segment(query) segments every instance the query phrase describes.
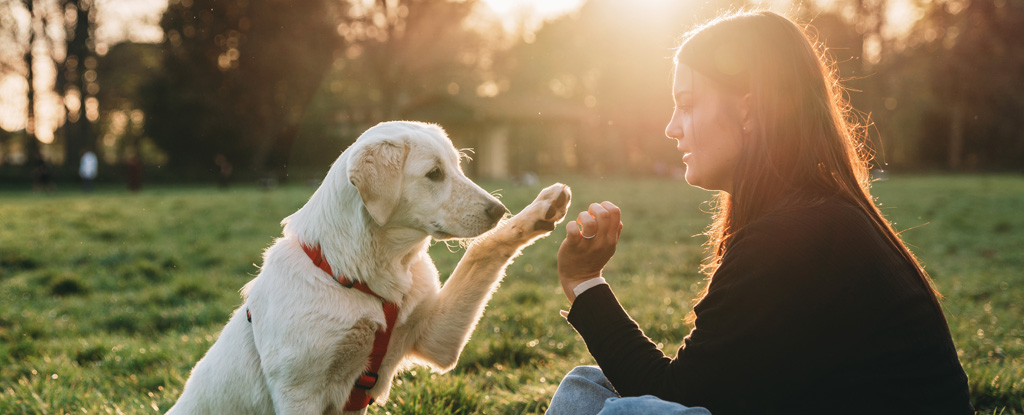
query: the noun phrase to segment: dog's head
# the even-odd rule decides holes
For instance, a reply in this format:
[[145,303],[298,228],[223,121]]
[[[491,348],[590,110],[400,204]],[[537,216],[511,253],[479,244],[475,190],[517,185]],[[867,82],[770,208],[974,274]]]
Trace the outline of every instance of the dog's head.
[[415,122],[387,122],[374,126],[361,135],[353,146],[347,164],[347,179],[358,191],[366,211],[377,225],[418,229],[438,240],[475,237],[494,227],[506,212],[505,207],[494,197],[466,177],[460,166],[461,156],[440,126]]

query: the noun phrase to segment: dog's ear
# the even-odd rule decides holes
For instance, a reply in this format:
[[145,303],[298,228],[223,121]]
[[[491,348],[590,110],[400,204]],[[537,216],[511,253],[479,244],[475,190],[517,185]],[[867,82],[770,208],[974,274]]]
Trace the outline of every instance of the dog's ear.
[[348,171],[349,181],[357,188],[364,205],[371,216],[377,224],[382,225],[388,221],[396,208],[400,198],[403,172],[406,159],[411,148],[406,144],[383,141],[366,146],[349,164]]

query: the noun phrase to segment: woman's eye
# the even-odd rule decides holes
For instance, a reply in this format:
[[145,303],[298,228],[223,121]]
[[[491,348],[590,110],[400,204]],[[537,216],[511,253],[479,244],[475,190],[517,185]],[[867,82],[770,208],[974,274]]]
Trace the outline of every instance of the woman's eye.
[[434,169],[427,173],[426,177],[431,180],[434,181],[440,181],[443,177],[443,173],[441,169],[439,168],[434,168]]

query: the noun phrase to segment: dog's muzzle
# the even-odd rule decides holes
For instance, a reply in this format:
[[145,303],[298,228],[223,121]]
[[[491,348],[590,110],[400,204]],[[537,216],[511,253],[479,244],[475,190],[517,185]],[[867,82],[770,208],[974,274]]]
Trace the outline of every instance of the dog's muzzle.
[[491,227],[495,226],[502,217],[503,217],[507,210],[505,206],[501,202],[494,201],[489,204],[485,211],[486,215],[490,219],[491,223]]

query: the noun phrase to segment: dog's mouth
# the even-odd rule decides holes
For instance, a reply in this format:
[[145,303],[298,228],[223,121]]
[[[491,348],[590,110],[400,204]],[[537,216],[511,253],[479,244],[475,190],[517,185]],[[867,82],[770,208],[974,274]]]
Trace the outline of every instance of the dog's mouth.
[[455,235],[453,235],[449,233],[437,230],[436,229],[431,235],[433,239],[438,240],[443,240],[456,239]]
[[446,227],[437,222],[431,222],[428,228],[428,234],[435,240],[444,240],[465,239],[474,238],[479,236],[494,228],[497,223],[482,228],[479,226],[470,226],[465,229],[461,226],[457,227],[458,229],[453,230]]
[[429,233],[433,239],[438,240],[444,240],[455,239],[458,237],[451,233],[444,231],[444,226],[437,222],[431,222],[428,228]]

